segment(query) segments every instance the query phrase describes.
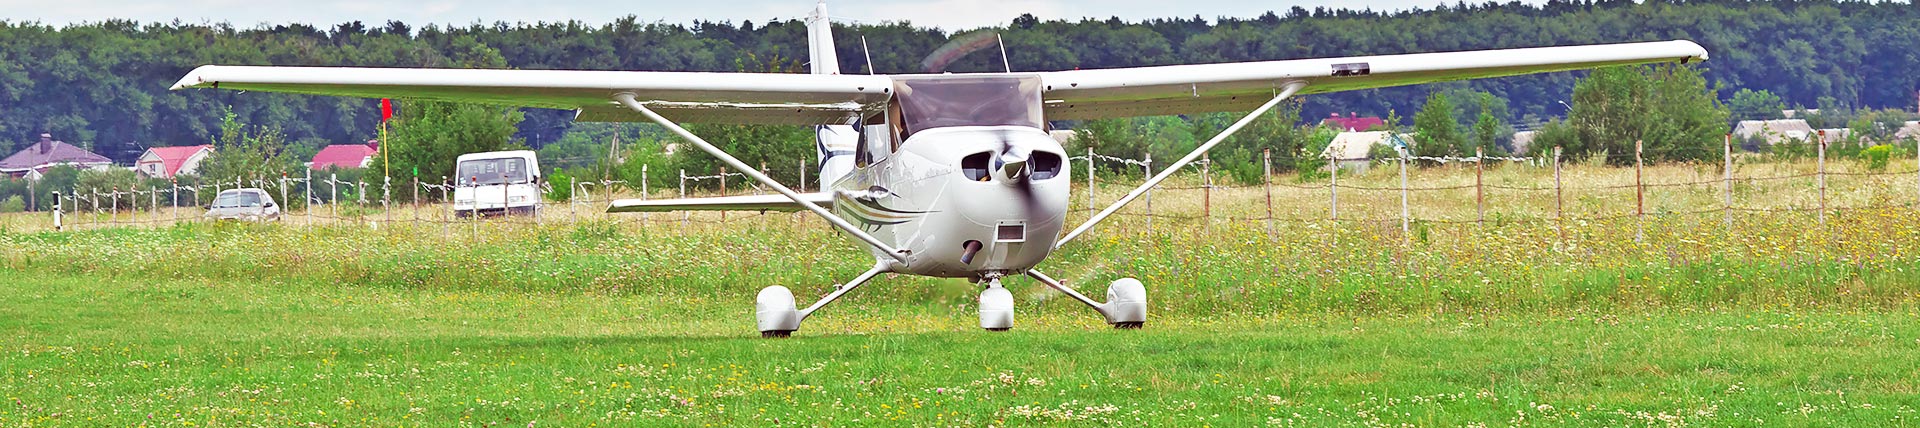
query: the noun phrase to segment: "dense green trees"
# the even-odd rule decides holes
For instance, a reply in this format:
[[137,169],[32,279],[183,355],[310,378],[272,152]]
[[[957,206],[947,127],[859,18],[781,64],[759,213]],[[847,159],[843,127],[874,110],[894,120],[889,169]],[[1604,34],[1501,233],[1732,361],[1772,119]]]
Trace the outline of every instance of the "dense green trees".
[[[229,24],[150,24],[110,21],[57,28],[39,23],[0,21],[0,146],[27,140],[44,131],[69,142],[90,143],[105,155],[127,164],[147,146],[199,144],[218,132],[227,106],[241,122],[280,128],[292,151],[309,153],[320,145],[374,139],[377,100],[218,91],[165,91],[169,84],[200,64],[473,67],[551,69],[733,71],[747,58],[805,59],[805,25],[797,21],[665,24],[630,17],[599,25],[576,22],[412,27],[396,21],[377,26],[354,22],[323,28],[298,24],[237,28]],[[1205,20],[1198,17],[1125,22],[1117,19],[1060,20],[1023,14],[1001,29],[1013,69],[1023,71],[1281,59],[1678,39],[1698,40],[1715,57],[1698,71],[1723,99],[1738,97],[1736,90],[1765,91],[1781,101],[1735,102],[1736,118],[1756,117],[1776,106],[1851,110],[1912,107],[1920,59],[1920,9],[1903,2],[1679,0],[1651,1],[1550,0],[1544,3],[1462,3],[1405,11],[1294,8],[1260,16]],[[1433,91],[1449,93],[1463,138],[1475,138],[1481,103],[1458,95],[1475,91],[1493,94],[1492,122],[1527,125],[1564,115],[1577,72],[1539,75],[1304,97],[1300,116],[1317,118],[1332,112],[1380,115],[1390,110],[1416,111]],[[896,22],[837,26],[841,67],[848,72],[918,72],[921,59],[949,38],[947,33]],[[573,129],[570,112],[525,108],[515,136],[536,148],[561,139]],[[976,53],[960,58],[948,68],[957,72],[1000,70],[998,53]],[[1178,123],[1146,118],[1151,131],[1180,136]],[[862,36],[871,52],[859,52]]]
[[1576,158],[1603,152],[1607,154],[1607,163],[1615,165],[1633,165],[1636,141],[1644,141],[1644,159],[1649,162],[1692,160],[1718,160],[1722,154],[1718,143],[1727,131],[1729,112],[1712,94],[1698,70],[1688,66],[1661,65],[1648,67],[1616,67],[1597,70],[1575,86],[1571,113],[1568,120],[1577,138],[1567,141],[1547,141],[1552,144],[1563,145],[1568,155]]

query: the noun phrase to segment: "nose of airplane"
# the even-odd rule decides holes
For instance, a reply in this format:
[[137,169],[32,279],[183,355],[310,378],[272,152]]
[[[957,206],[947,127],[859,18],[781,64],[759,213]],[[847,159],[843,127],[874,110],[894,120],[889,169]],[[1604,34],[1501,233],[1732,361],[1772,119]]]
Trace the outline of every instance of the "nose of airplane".
[[1015,145],[1010,145],[997,157],[996,162],[1003,178],[1007,184],[1015,184],[1023,182],[1028,179],[1031,174],[1030,166],[1031,150]]

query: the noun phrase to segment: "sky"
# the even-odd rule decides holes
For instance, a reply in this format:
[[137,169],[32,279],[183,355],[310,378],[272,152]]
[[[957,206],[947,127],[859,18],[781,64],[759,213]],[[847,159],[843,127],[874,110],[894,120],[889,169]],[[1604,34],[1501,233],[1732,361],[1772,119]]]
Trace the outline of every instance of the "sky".
[[[314,0],[296,1],[274,0],[0,0],[0,20],[40,22],[57,26],[114,19],[129,19],[144,22],[230,23],[245,29],[264,24],[304,23],[324,28],[340,23],[358,20],[372,27],[397,19],[417,28],[429,23],[463,25],[477,22],[525,22],[578,20],[599,25],[630,14],[646,22],[688,23],[696,20],[764,23],[771,19],[801,18],[811,10],[814,0],[631,1],[599,0],[518,1],[500,0]],[[1005,24],[1025,12],[1047,20],[1118,16],[1129,22],[1152,18],[1200,16],[1210,20],[1219,16],[1256,17],[1270,10],[1283,11],[1293,6],[1393,10],[1417,7],[1429,9],[1444,3],[1438,0],[1384,0],[1368,2],[1347,2],[1327,0],[1293,0],[1269,2],[1238,0],[841,0],[829,2],[830,14],[840,22],[873,23],[905,20],[919,26],[937,27],[950,31]]]

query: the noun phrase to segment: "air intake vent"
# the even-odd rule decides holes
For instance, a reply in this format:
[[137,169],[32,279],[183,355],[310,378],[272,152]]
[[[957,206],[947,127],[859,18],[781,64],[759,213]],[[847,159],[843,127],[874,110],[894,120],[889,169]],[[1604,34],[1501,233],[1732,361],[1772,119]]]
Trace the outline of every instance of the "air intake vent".
[[998,226],[996,237],[996,242],[1023,242],[1025,239],[1025,229],[1023,224],[1002,224]]

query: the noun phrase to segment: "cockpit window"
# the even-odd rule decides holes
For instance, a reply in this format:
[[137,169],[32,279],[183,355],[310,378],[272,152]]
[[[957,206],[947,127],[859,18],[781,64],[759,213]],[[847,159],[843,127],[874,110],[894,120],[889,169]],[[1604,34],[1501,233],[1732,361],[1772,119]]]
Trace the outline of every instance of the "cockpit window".
[[1040,128],[1044,126],[1041,104],[1041,80],[1036,76],[1000,76],[942,75],[896,78],[898,114],[907,136],[929,129],[960,126],[1022,126]]

